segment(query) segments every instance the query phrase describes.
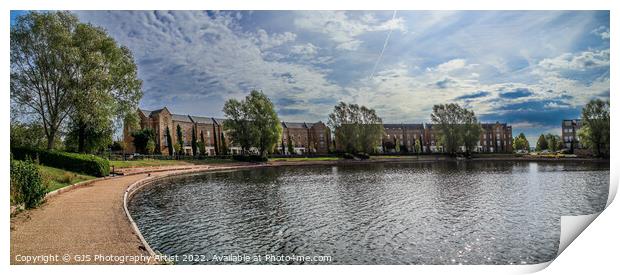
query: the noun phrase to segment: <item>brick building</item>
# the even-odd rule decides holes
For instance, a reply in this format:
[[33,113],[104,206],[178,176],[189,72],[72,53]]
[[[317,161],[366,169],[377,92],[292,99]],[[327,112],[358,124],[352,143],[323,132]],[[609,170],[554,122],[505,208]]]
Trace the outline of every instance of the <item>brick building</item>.
[[[436,126],[432,124],[384,124],[385,132],[382,141],[382,149],[386,152],[396,152],[396,144],[403,152],[415,152],[415,141],[418,139],[423,153],[430,153],[443,152],[443,147],[440,145],[438,131]],[[497,152],[508,153],[512,152],[512,127],[504,123],[495,122],[497,123],[481,123],[482,132],[475,151],[480,152]]]
[[[227,135],[223,125],[225,119],[189,115],[173,114],[166,107],[152,111],[138,109],[139,123],[141,129],[149,128],[154,130],[155,134],[156,152],[167,156],[169,146],[165,128],[169,129],[173,145],[178,143],[177,126],[181,128],[183,140],[182,151],[187,154],[192,154],[192,131],[196,130],[196,140],[200,141],[204,137],[206,155],[231,154],[237,154],[241,152],[241,148],[232,142]],[[283,129],[282,142],[285,154],[297,154],[314,153],[325,154],[329,152],[330,137],[329,130],[325,124],[320,121],[316,123],[305,123],[282,122]],[[132,153],[136,152],[131,134],[134,129],[130,129],[126,126],[124,130],[124,141],[126,148],[126,152]],[[289,136],[294,148],[294,152],[288,152],[287,146]],[[278,146],[275,150],[281,153],[282,146]]]

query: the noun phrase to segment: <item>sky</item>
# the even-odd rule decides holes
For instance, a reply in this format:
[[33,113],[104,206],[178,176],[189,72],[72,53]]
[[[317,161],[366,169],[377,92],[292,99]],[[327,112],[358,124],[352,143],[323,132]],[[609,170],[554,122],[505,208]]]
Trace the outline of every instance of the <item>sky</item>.
[[[281,119],[287,121],[326,122],[328,115],[339,101],[364,105],[375,109],[385,123],[412,123],[429,122],[433,104],[457,103],[474,111],[481,121],[508,123],[513,126],[513,136],[523,131],[533,145],[541,132],[560,134],[561,120],[578,118],[582,107],[592,98],[609,99],[610,91],[609,11],[274,11],[74,11],[81,21],[105,28],[117,42],[130,48],[134,55],[143,84],[144,96],[140,103],[140,108],[155,109],[166,106],[174,113],[221,117],[224,102],[231,98],[241,99],[253,89],[261,90],[271,98]],[[11,23],[21,12],[11,12]]]

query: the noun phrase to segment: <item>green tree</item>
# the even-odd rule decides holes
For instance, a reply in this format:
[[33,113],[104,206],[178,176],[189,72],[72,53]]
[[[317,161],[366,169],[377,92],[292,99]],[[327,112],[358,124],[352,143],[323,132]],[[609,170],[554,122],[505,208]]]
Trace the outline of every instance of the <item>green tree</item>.
[[261,156],[266,156],[267,152],[271,152],[282,134],[282,125],[278,117],[273,104],[270,100],[264,93],[254,90],[250,94],[245,100],[245,104],[247,104],[247,110],[249,114],[251,134],[255,136],[253,145],[258,149]]
[[351,153],[363,152],[364,153],[373,153],[376,147],[381,145],[381,139],[384,133],[384,128],[381,118],[376,114],[375,110],[355,104],[348,104],[340,102],[329,116],[328,124],[334,133],[335,138],[345,151]]
[[11,101],[37,115],[45,131],[49,149],[54,148],[54,141],[59,135],[59,130],[69,118],[67,143],[78,152],[95,151],[105,148],[111,143],[114,121],[119,122],[136,108],[142,93],[140,89],[142,83],[137,77],[137,69],[130,52],[127,48],[119,46],[103,29],[79,22],[76,16],[68,12],[31,12],[23,16],[18,17],[17,22],[11,30]]
[[583,125],[581,130],[578,134],[582,143],[592,150],[595,156],[608,157],[610,152],[610,101],[603,101],[599,99],[593,99],[582,109],[582,121]]
[[525,133],[520,133],[518,136],[513,139],[513,149],[516,150],[524,150],[528,151],[530,150],[528,141],[524,134]]
[[549,149],[548,148],[548,143],[546,139],[544,134],[541,134],[537,142],[536,149],[537,151],[541,151]]
[[282,127],[273,104],[265,94],[254,89],[244,100],[240,101],[233,99],[228,100],[225,104],[223,110],[227,119],[225,120],[224,125],[234,143],[239,144],[244,154],[249,148],[254,147],[258,148],[260,156],[264,156],[275,147],[282,133]]
[[152,155],[155,151],[155,143],[153,139],[149,139],[147,142],[146,147],[146,151],[148,155]]
[[289,135],[287,139],[288,153],[290,154],[294,154],[294,147],[292,141],[292,137]]
[[205,144],[203,141],[198,141],[197,144],[200,155],[202,156],[206,155],[206,151]]
[[45,13],[31,12],[25,15],[17,17],[16,22],[11,28],[10,35],[10,69],[11,73],[10,80],[11,101],[19,107],[23,107],[26,112],[34,114],[43,127],[48,149],[53,149],[61,127],[70,113],[74,110],[73,100],[73,92],[70,69],[75,61],[74,48],[72,44],[72,31],[76,29],[79,23],[77,19],[68,12],[51,12]]
[[[225,102],[223,109],[226,119],[224,122],[224,128],[228,135],[232,140],[235,143],[241,147],[243,154],[255,143],[256,138],[253,134],[250,124],[250,113],[247,105],[244,100],[240,101],[235,99],[230,99]],[[225,142],[222,137],[222,142],[223,148]]]
[[38,149],[46,148],[47,144],[43,127],[38,123],[25,123],[17,121],[12,121],[10,125],[10,147],[21,147],[40,148]]
[[421,146],[420,141],[421,140],[417,139],[415,141],[414,149],[415,147],[415,152],[419,155],[421,151]]
[[226,155],[230,152],[228,152],[228,148],[224,133],[225,132],[221,132],[220,137],[221,135],[221,146],[222,154]]
[[548,149],[554,152],[560,150],[561,140],[561,139],[558,135],[554,135],[554,134],[549,133],[545,135],[545,140],[547,141],[547,145]]
[[[177,124],[176,130],[177,138],[177,143],[179,146],[179,150],[176,150],[176,152],[178,153],[176,154],[183,155],[184,153],[184,145],[182,128],[181,128],[180,124]],[[176,149],[176,146],[175,148]]]
[[166,128],[166,139],[168,151],[169,156],[172,156],[174,153],[174,148],[172,140],[172,138],[169,127],[167,125]]
[[191,143],[192,151],[193,156],[196,156],[198,154],[197,137],[195,127],[192,127]]
[[135,131],[131,134],[133,138],[133,142],[135,147],[138,152],[148,154],[148,150],[147,146],[149,141],[153,141],[153,145],[154,145],[155,135],[155,133],[153,129],[149,128],[145,128],[145,129]]
[[458,152],[460,146],[464,146],[467,153],[470,154],[477,144],[481,133],[482,129],[473,111],[463,108],[457,104],[441,104],[433,106],[433,111],[431,115],[431,121],[434,123],[438,130],[437,134],[439,138],[439,143],[442,144],[444,151],[454,155]]

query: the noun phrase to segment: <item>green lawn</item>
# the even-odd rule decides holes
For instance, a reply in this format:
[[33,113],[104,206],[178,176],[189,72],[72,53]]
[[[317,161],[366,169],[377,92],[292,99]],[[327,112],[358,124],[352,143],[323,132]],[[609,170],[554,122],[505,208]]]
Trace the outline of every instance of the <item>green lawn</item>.
[[38,165],[40,172],[44,182],[47,186],[47,193],[61,188],[69,185],[88,180],[93,179],[96,177],[76,173],[56,168],[40,165]]
[[136,160],[118,161],[110,161],[110,167],[114,166],[116,168],[147,167],[160,166],[188,165],[195,165],[217,163],[224,163],[235,162],[230,159],[222,159],[208,158],[210,159],[192,160],[169,160],[147,159]]
[[269,161],[335,161],[340,159],[337,157],[318,157],[314,158],[302,157],[283,157],[279,158],[275,157],[277,158],[269,158]]

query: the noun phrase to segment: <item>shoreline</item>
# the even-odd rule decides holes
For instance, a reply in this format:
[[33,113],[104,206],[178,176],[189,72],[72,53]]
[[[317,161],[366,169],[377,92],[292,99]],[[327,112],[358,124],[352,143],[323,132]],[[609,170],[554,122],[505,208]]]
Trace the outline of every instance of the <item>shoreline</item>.
[[[133,196],[143,187],[168,177],[183,176],[208,172],[220,172],[271,167],[291,166],[338,165],[351,165],[379,163],[411,163],[505,161],[510,162],[540,162],[609,163],[610,160],[578,158],[477,158],[462,160],[441,156],[430,158],[392,158],[363,160],[281,161],[262,163],[245,163],[241,162],[222,164],[175,166],[160,167],[156,166],[125,169],[123,175],[95,179],[78,183],[47,194],[45,204],[35,209],[22,211],[10,219],[11,223],[10,264],[20,264],[14,256],[38,253],[60,254],[67,253],[67,247],[77,248],[68,252],[76,254],[93,254],[103,250],[113,251],[118,255],[126,255],[132,252],[152,258],[156,258],[157,252],[153,250],[145,239],[129,213],[128,206]],[[65,233],[72,224],[79,230],[59,236],[48,231]],[[68,210],[62,204],[73,206],[82,204],[77,211]],[[85,264],[90,262],[70,261],[59,264]],[[70,243],[77,239],[81,240],[82,244],[76,247]],[[51,234],[50,238],[42,238],[36,234]],[[108,231],[101,232],[100,226],[108,227]],[[106,262],[95,262],[99,264],[119,264]],[[95,197],[101,203],[92,203]],[[154,262],[141,262],[137,264],[151,264]],[[100,239],[105,239],[108,243],[103,243]],[[119,242],[115,238],[124,240]]]

